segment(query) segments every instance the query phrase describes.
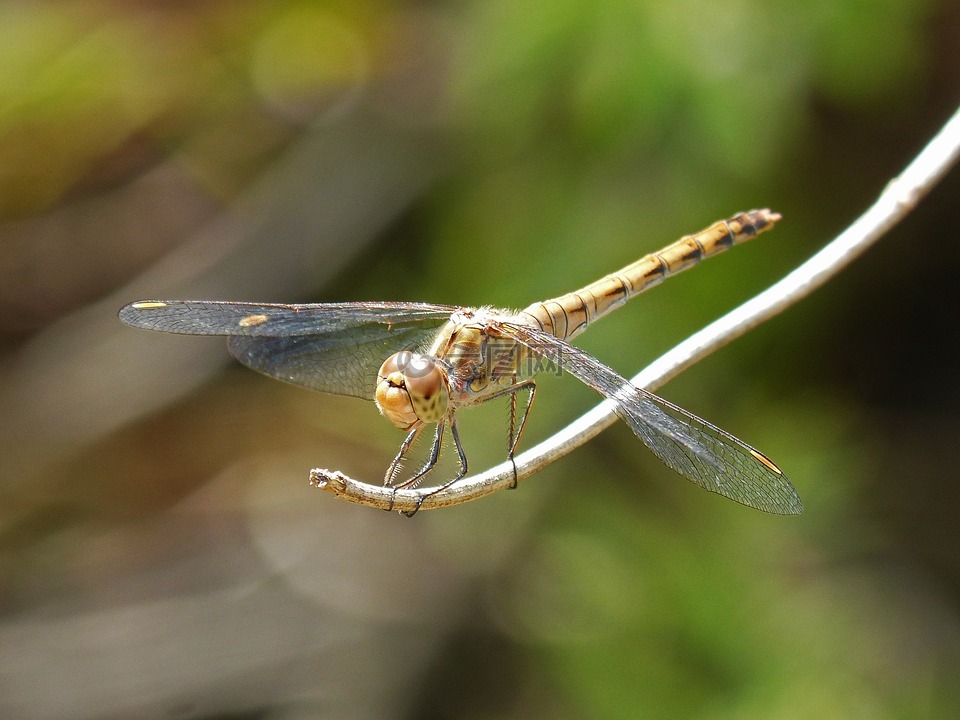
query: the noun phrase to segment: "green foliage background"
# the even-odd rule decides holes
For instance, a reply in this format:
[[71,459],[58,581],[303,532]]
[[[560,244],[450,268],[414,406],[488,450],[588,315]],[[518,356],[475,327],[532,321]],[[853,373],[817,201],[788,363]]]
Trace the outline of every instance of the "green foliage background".
[[[135,333],[114,321],[118,306],[135,299],[178,296],[271,301],[394,299],[517,307],[570,290],[735,211],[768,206],[785,215],[777,230],[641,297],[583,337],[583,346],[626,375],[790,270],[855,218],[946,119],[960,96],[960,13],[953,2],[891,0],[790,3],[777,0],[555,2],[70,2],[0,3],[0,439],[0,715],[58,717],[861,718],[954,717],[960,710],[960,545],[956,536],[957,304],[954,279],[957,171],[874,251],[824,290],[671,383],[662,394],[768,452],[788,472],[806,502],[801,518],[766,517],[702,492],[657,465],[625,427],[617,427],[510,493],[410,521],[335,502],[306,487],[307,468],[322,464],[376,481],[400,440],[368,403],[299,392],[229,365],[221,343]],[[525,444],[543,438],[592,405],[592,394],[572,381],[544,378]],[[462,419],[472,470],[502,460],[505,409],[481,407]]]

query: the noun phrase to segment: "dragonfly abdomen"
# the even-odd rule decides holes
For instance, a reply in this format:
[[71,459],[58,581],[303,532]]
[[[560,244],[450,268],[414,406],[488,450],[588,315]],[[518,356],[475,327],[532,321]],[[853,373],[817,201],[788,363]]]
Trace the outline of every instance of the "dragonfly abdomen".
[[568,340],[584,331],[589,324],[617,308],[632,297],[662,282],[665,278],[697,265],[703,260],[718,254],[735,245],[740,244],[769,229],[780,219],[780,215],[767,209],[739,213],[726,220],[722,220],[695,234],[686,236],[658,251],[645,256],[616,272],[578,290],[556,298],[532,304],[520,313],[528,316],[542,329],[561,339]]

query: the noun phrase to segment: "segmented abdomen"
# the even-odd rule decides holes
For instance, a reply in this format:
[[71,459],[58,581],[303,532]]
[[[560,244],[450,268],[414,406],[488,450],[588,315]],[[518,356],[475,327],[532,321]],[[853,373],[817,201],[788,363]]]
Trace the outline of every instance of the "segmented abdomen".
[[767,209],[739,213],[725,220],[719,221],[698,233],[686,236],[657,252],[645,256],[631,264],[581,289],[550,300],[534,303],[519,314],[528,316],[542,329],[562,339],[569,339],[584,331],[589,324],[625,303],[628,299],[661,282],[666,278],[696,265],[705,259],[714,256],[771,228],[781,217]]

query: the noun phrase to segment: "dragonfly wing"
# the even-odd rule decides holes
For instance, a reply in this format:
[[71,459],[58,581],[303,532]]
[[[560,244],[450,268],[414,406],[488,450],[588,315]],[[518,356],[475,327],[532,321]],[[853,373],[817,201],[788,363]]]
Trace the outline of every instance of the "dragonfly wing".
[[561,368],[614,402],[615,412],[659,459],[675,471],[704,488],[751,507],[776,514],[800,514],[803,504],[791,482],[766,456],[730,434],[647,391],[636,386],[584,351],[538,329],[503,321],[497,325],[502,332],[544,357],[560,362]]
[[281,337],[299,335],[336,333],[372,324],[394,327],[437,327],[459,308],[454,306],[399,302],[372,302],[305,304],[263,304],[239,302],[199,301],[150,301],[131,302],[120,310],[119,317],[122,322],[135,327],[179,334],[204,335]]
[[324,392],[373,399],[378,368],[389,355],[402,349],[415,349],[434,335],[438,327],[448,320],[457,307],[422,303],[373,302],[288,305],[206,301],[142,301],[126,305],[118,314],[122,322],[135,327],[179,334],[229,336],[229,350],[240,362],[254,369],[281,380]]
[[348,338],[347,333],[270,337],[256,336],[252,337],[236,336],[229,338],[228,347],[235,358],[248,367],[278,379],[321,392],[359,397],[373,401],[379,367],[392,354],[402,349],[416,350],[429,338],[435,336],[436,328],[405,328],[370,325],[351,329]]

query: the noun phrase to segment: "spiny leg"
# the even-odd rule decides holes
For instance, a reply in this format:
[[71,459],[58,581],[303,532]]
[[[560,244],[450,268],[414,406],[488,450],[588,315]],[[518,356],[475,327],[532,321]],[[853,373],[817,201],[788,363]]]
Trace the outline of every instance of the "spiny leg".
[[[535,380],[528,380],[503,389],[489,396],[486,401],[509,395],[511,399],[510,428],[508,441],[509,447],[508,457],[513,467],[514,478],[510,489],[517,488],[518,478],[514,457],[535,397],[536,385]],[[454,419],[450,419],[450,427],[459,459],[460,469],[456,476],[419,497],[416,506],[413,511],[403,512],[410,518],[418,512],[425,499],[448,488],[466,475],[468,467],[467,459],[460,440],[458,427]],[[445,421],[439,423],[431,457],[426,466],[412,478],[397,485],[395,489],[403,487],[415,487],[424,474],[433,468],[438,460]],[[516,393],[525,390],[530,393],[518,424],[516,420]],[[411,443],[416,438],[407,436]],[[401,455],[406,452],[406,448],[401,448]]]
[[[518,475],[514,457],[531,408],[534,401],[536,390],[536,383],[532,380],[513,386],[510,390],[510,417],[508,441],[508,459],[511,463],[513,471],[513,481],[509,489],[516,489],[518,482]],[[528,391],[527,403],[520,418],[518,426],[516,422],[517,393],[524,390]]]
[[448,488],[466,475],[468,466],[466,458],[459,435],[458,428],[455,421],[451,421],[450,426],[451,432],[458,455],[460,467],[459,471],[456,476],[430,491],[425,493],[419,497],[416,507],[412,510],[404,513],[407,517],[413,517],[419,510],[425,499]]
[[442,421],[438,423],[433,444],[430,455],[425,465],[414,475],[408,479],[396,484],[395,488],[414,488],[417,486],[424,475],[434,468],[438,461],[441,449],[446,421]]
[[516,489],[518,482],[518,477],[515,463],[513,460],[513,450],[516,446],[514,437],[516,422],[516,408],[517,404],[516,397],[516,393],[510,393],[509,415],[508,438],[508,452],[507,457],[511,463],[513,475],[513,481],[509,489]]
[[393,493],[391,497],[391,501],[387,511],[392,511],[394,504],[394,500],[397,488],[394,485],[395,478],[400,469],[400,465],[403,459],[424,428],[424,424],[420,424],[410,431],[402,443],[396,456],[388,467],[384,477],[384,486],[393,488]]
[[[534,380],[530,379],[502,389],[486,397],[483,402],[509,395],[511,400],[508,445],[508,458],[513,468],[513,481],[509,489],[516,489],[518,482],[518,476],[514,460],[514,456],[520,440],[528,415],[533,403],[536,389],[536,384]],[[516,394],[524,390],[530,391],[527,402],[518,426],[516,422]]]
[[384,477],[384,486],[393,486],[395,478],[400,468],[400,464],[408,451],[424,428],[424,424],[420,424],[412,430],[411,430],[402,443],[396,456],[388,467]]

